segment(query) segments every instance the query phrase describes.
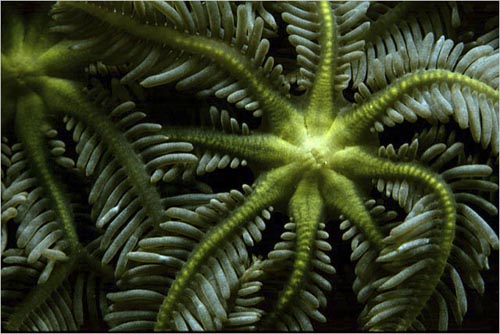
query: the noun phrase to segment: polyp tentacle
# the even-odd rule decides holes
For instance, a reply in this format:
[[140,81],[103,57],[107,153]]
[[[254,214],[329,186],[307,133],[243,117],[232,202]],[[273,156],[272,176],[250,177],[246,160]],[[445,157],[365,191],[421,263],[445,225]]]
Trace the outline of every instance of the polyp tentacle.
[[[336,120],[342,128],[346,128],[351,129],[350,136],[359,137],[363,136],[363,133],[370,130],[376,120],[380,120],[385,115],[387,108],[391,106],[405,95],[409,93],[416,88],[442,82],[452,85],[456,83],[475,91],[485,94],[487,98],[498,101],[499,97],[499,92],[486,84],[462,74],[453,72],[446,70],[427,70],[406,75],[380,92],[373,95],[371,99],[347,114],[343,115]],[[327,136],[331,137],[335,137],[335,130],[333,126],[329,130]],[[347,137],[344,141],[348,141]]]
[[435,258],[431,259],[435,266],[424,284],[422,284],[422,293],[419,297],[418,302],[414,304],[412,308],[407,310],[400,319],[397,329],[402,330],[409,327],[413,322],[424,306],[434,291],[442,276],[451,250],[455,233],[456,219],[456,203],[452,192],[448,184],[437,174],[421,166],[411,163],[397,163],[374,156],[368,153],[363,149],[359,147],[352,147],[347,149],[340,151],[335,155],[336,166],[337,170],[344,174],[356,177],[405,179],[420,183],[425,186],[433,193],[437,196],[440,207],[443,213],[443,219],[440,237],[438,243],[440,250]]
[[[78,86],[67,80],[46,77],[42,77],[38,80],[42,83],[37,88],[46,96],[50,96],[46,101],[52,111],[73,116],[92,126],[94,130],[99,136],[108,146],[119,163],[127,169],[128,178],[133,185],[148,215],[153,220],[153,226],[157,226],[164,221],[165,215],[158,191],[149,182],[150,178],[146,171],[145,165],[136,154],[129,154],[134,151],[130,146],[130,144],[119,130],[114,127],[109,119],[100,113],[96,107],[82,98],[79,92]],[[69,107],[71,106],[80,106],[77,109]]]
[[81,9],[90,15],[100,18],[102,21],[141,39],[165,45],[175,49],[179,49],[195,55],[206,57],[228,72],[235,78],[243,80],[266,112],[265,116],[270,124],[270,128],[273,133],[279,134],[291,140],[300,139],[304,134],[301,125],[301,117],[296,109],[287,98],[278,93],[262,74],[262,70],[254,67],[250,60],[237,50],[224,42],[197,35],[187,35],[169,27],[159,27],[138,22],[131,18],[117,14],[89,3],[79,3],[75,2],[68,4]]
[[162,131],[170,140],[177,141],[187,141],[198,147],[216,152],[223,152],[249,161],[268,166],[278,166],[287,164],[300,159],[302,152],[299,148],[276,136],[263,134],[244,136],[232,134],[227,134],[207,129],[201,129],[173,128],[167,127]]
[[23,303],[18,306],[6,327],[10,330],[17,331],[27,316],[39,305],[44,302],[49,295],[60,286],[62,282],[75,267],[85,252],[79,241],[74,223],[71,205],[61,186],[50,169],[49,154],[48,147],[45,147],[44,128],[45,106],[40,96],[30,91],[26,90],[22,99],[18,99],[16,118],[17,131],[26,153],[32,163],[32,171],[43,188],[46,195],[51,201],[53,210],[69,244],[69,260],[58,265],[51,274],[48,280],[40,285],[27,296]]
[[303,165],[298,163],[294,163],[273,170],[263,175],[257,179],[254,190],[247,199],[244,204],[232,211],[230,215],[219,223],[211,230],[207,234],[192,252],[185,265],[177,275],[175,280],[162,304],[159,311],[155,330],[159,331],[163,331],[171,328],[172,313],[178,301],[194,274],[208,257],[216,250],[218,246],[232,236],[240,227],[259,214],[263,209],[281,202],[285,198],[289,196],[299,174],[303,169]]
[[322,173],[321,183],[320,181],[322,195],[329,208],[335,209],[342,213],[360,229],[374,247],[381,250],[383,236],[365,206],[364,201],[354,182],[345,176],[332,170],[324,169]]
[[289,277],[283,289],[280,293],[272,312],[267,320],[271,323],[282,312],[284,312],[300,291],[307,278],[307,273],[311,263],[311,259],[319,223],[324,219],[324,202],[318,189],[318,178],[316,173],[308,173],[300,182],[296,190],[289,203],[289,213],[296,225],[296,230],[297,238],[295,246],[295,257],[293,261],[293,266]]
[[317,135],[324,132],[328,127],[335,113],[330,109],[333,104],[334,82],[336,51],[338,48],[337,42],[338,38],[337,33],[337,26],[329,2],[324,1],[319,3],[317,7],[321,25],[321,32],[319,40],[321,47],[321,52],[319,56],[319,62],[313,86],[310,93],[308,106],[305,111],[305,123],[310,135]]

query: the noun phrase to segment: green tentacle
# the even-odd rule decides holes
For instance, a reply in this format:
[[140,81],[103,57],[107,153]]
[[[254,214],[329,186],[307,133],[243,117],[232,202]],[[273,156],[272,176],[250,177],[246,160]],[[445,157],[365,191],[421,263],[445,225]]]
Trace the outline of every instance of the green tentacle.
[[434,266],[426,281],[422,283],[421,288],[425,291],[418,297],[418,302],[414,304],[411,310],[407,310],[404,316],[401,317],[396,329],[403,330],[409,327],[421,311],[430,297],[434,292],[436,287],[440,280],[446,266],[453,242],[457,217],[455,200],[452,192],[448,184],[437,174],[421,166],[411,163],[397,163],[374,156],[368,153],[360,147],[353,147],[338,152],[334,157],[338,171],[346,175],[358,177],[377,178],[381,177],[399,179],[408,179],[426,186],[431,192],[437,195],[440,207],[443,213],[443,219],[441,233],[438,244],[440,249],[437,255],[433,260]]
[[296,230],[297,238],[295,246],[295,255],[290,275],[271,312],[268,316],[267,323],[272,324],[275,319],[288,308],[300,291],[307,278],[307,273],[310,267],[313,254],[314,244],[319,223],[324,219],[324,202],[318,188],[318,179],[316,174],[309,174],[299,182],[295,192],[290,201],[288,210],[291,217],[296,224]]
[[27,92],[23,98],[18,100],[16,126],[16,130],[19,137],[32,164],[31,170],[35,175],[49,198],[53,204],[53,209],[62,227],[69,244],[71,253],[75,255],[82,251],[74,224],[70,203],[62,188],[50,169],[50,165],[48,149],[45,145],[44,129],[49,129],[45,119],[45,106],[40,96],[32,92]]
[[242,226],[257,215],[264,209],[271,205],[275,205],[287,197],[292,190],[297,177],[302,168],[299,164],[295,163],[271,171],[261,176],[256,182],[256,186],[243,205],[235,209],[229,216],[214,227],[195,248],[184,266],[178,274],[160,308],[155,329],[157,331],[164,331],[170,328],[171,314],[175,307],[177,301],[181,296],[196,272],[200,267],[208,256],[214,252],[220,244],[229,238]]
[[[164,221],[165,217],[163,208],[158,190],[150,184],[150,177],[147,172],[144,163],[137,154],[131,154],[133,150],[130,144],[123,135],[106,116],[101,113],[95,106],[83,99],[77,85],[70,81],[60,79],[45,77],[41,77],[39,81],[43,84],[38,85],[38,89],[51,98],[46,100],[51,110],[57,112],[68,115],[74,116],[89,125],[107,145],[108,149],[112,152],[113,156],[119,164],[127,169],[128,178],[135,189],[138,196],[147,214],[152,220],[153,226],[157,226]],[[72,108],[69,106],[80,106],[77,108]]]
[[329,208],[334,208],[341,212],[361,230],[373,246],[378,249],[382,249],[382,242],[383,236],[381,232],[375,224],[367,209],[355,183],[343,175],[331,170],[322,170],[321,192]]
[[266,113],[272,132],[278,134],[282,134],[290,140],[295,140],[298,134],[303,133],[303,129],[296,125],[300,116],[297,110],[288,99],[276,92],[269,82],[263,76],[261,70],[257,68],[241,53],[224,42],[197,35],[187,35],[169,27],[159,27],[140,23],[126,16],[101,8],[97,4],[78,2],[69,2],[68,5],[77,7],[89,14],[114,27],[124,31],[143,40],[155,42],[179,50],[183,50],[189,53],[206,57],[227,71],[235,78],[243,80],[261,104]]
[[7,326],[8,330],[16,331],[30,313],[50,296],[62,283],[73,270],[86,253],[79,241],[74,223],[71,205],[66,194],[51,170],[50,166],[48,149],[45,145],[44,129],[47,130],[48,126],[44,118],[46,115],[45,106],[40,96],[30,91],[25,91],[23,98],[18,100],[16,118],[16,130],[24,149],[32,164],[31,170],[44,190],[46,196],[51,200],[52,208],[59,223],[69,244],[68,261],[57,265],[46,282],[37,286],[16,309],[10,318]]
[[176,128],[167,127],[163,129],[163,133],[171,140],[178,141],[187,141],[198,147],[215,151],[216,152],[224,152],[247,160],[251,162],[266,164],[273,166],[285,165],[300,158],[301,152],[297,147],[278,137],[273,135],[263,135],[265,134],[244,136],[232,134],[227,134],[207,129],[198,129]]
[[[433,84],[443,82],[450,84],[459,84],[479,93],[485,94],[487,98],[498,101],[499,97],[499,92],[488,85],[478,80],[473,79],[465,75],[445,70],[428,70],[426,71],[409,74],[396,81],[386,88],[378,93],[374,94],[370,101],[356,108],[351,112],[344,114],[335,120],[327,134],[328,137],[348,144],[350,139],[354,136],[360,137],[364,133],[368,131],[375,121],[380,120],[385,113],[387,108],[400,99],[404,94],[408,94],[414,89],[419,87]],[[349,129],[349,132],[334,132],[339,128]]]
[[321,52],[319,56],[319,63],[317,67],[316,75],[309,99],[309,103],[305,110],[305,122],[309,132],[314,131],[313,135],[318,135],[324,133],[333,119],[334,113],[330,110],[334,99],[334,74],[335,72],[338,47],[337,25],[329,3],[330,2],[323,1],[318,4],[318,14],[321,18],[321,33],[319,40],[321,47]]

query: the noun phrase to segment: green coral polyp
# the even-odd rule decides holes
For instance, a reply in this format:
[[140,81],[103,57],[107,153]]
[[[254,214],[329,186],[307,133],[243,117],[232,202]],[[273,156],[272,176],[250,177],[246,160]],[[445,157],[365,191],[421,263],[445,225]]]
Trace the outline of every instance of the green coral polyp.
[[[482,293],[485,287],[479,271],[487,267],[491,249],[498,249],[498,236],[483,216],[499,214],[493,198],[499,189],[491,168],[498,163],[498,35],[498,28],[486,24],[481,36],[455,36],[458,27],[470,29],[469,22],[460,22],[461,5],[443,3],[422,5],[345,2],[288,2],[57,2],[50,11],[53,18],[50,31],[64,35],[60,40],[47,31],[44,17],[14,14],[2,30],[2,118],[15,125],[7,136],[16,143],[2,141],[2,237],[8,236],[9,243],[2,241],[2,283],[6,312],[1,324],[10,330],[86,330],[86,315],[116,331],[216,331],[271,330],[314,331],[313,323],[328,321],[321,311],[327,304],[326,294],[333,289],[328,278],[336,272],[328,255],[332,248],[327,231],[340,220],[344,240],[351,239],[351,260],[355,262],[353,290],[363,307],[358,326],[372,331],[447,330],[450,313],[459,324],[467,309],[466,287]],[[212,171],[243,166],[243,160],[253,173],[253,185],[212,194]],[[177,108],[171,85],[199,98],[188,103],[201,110],[196,120],[183,119],[184,109],[172,118],[168,110]],[[267,229],[281,229],[271,217],[273,209],[286,215],[283,233],[267,255],[256,251]],[[420,119],[425,120],[396,139],[384,129]],[[242,108],[263,119],[254,127],[247,126]],[[287,34],[289,39],[276,46],[290,48],[285,55],[271,47]],[[220,108],[199,106],[211,102],[214,95]],[[81,189],[72,189],[70,176],[82,184]],[[68,189],[89,200],[84,203],[69,194]],[[53,130],[64,120],[67,133]],[[473,140],[464,144],[457,140],[470,134]],[[49,245],[37,254],[35,244]],[[284,27],[277,27],[276,16],[280,14]],[[71,157],[62,156],[69,145]],[[343,96],[352,92],[354,102]],[[141,100],[136,111],[133,99]],[[449,33],[457,40],[444,40]],[[95,93],[86,96],[84,87]]]

